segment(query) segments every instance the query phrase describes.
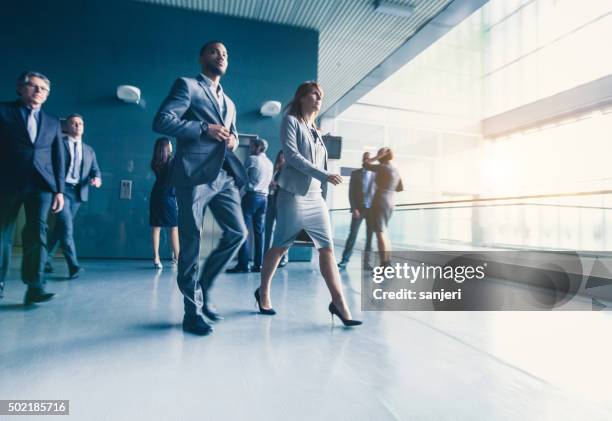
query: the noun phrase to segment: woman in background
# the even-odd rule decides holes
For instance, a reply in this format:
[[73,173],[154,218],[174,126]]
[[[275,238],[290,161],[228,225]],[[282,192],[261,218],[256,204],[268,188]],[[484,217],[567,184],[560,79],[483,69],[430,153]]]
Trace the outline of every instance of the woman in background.
[[157,138],[154,146],[153,157],[151,161],[151,168],[155,174],[156,180],[151,192],[149,206],[149,220],[151,228],[153,251],[153,264],[155,269],[163,269],[160,258],[159,253],[160,232],[162,227],[170,228],[170,235],[173,252],[172,264],[176,264],[179,253],[179,243],[177,223],[178,209],[176,200],[175,189],[169,185],[172,163],[172,145],[169,139],[165,137]]
[[293,99],[288,105],[288,111],[282,122],[280,134],[281,143],[286,162],[278,178],[277,203],[277,223],[272,246],[265,255],[261,276],[261,285],[254,293],[261,314],[274,315],[275,311],[271,305],[271,281],[281,257],[285,253],[302,230],[310,236],[319,252],[319,264],[321,273],[330,292],[332,302],[327,306],[330,313],[340,318],[346,327],[360,325],[361,321],[353,320],[343,293],[338,270],[334,255],[329,212],[324,198],[326,194],[328,181],[336,186],[342,182],[341,176],[327,171],[327,152],[322,139],[315,125],[315,120],[320,110],[323,93],[321,88],[317,82],[310,81],[300,84]]
[[[370,225],[377,238],[378,248],[382,266],[390,265],[390,260],[391,246],[386,231],[387,226],[393,212],[395,204],[395,192],[399,192],[403,191],[403,184],[398,170],[389,163],[394,157],[392,150],[387,147],[383,147],[378,152],[376,156],[372,158],[364,160],[364,168],[375,173],[375,181],[376,189],[371,208],[368,214]],[[376,160],[380,164],[373,164]]]
[[[277,205],[276,200],[278,188],[278,180],[280,176],[280,172],[285,163],[284,154],[281,149],[277,154],[274,164],[273,177],[269,187],[268,204],[266,212],[265,225],[265,234],[264,253],[268,251],[272,244],[272,237],[276,223],[277,213]],[[284,253],[280,261],[278,267],[284,267],[287,263],[287,253]]]

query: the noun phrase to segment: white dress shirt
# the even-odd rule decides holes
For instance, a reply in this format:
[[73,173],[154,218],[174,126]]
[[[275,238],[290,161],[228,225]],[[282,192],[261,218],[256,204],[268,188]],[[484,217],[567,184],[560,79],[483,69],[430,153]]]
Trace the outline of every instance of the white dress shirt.
[[[82,143],[81,138],[74,138],[70,136],[67,136],[69,146],[70,160],[70,166],[69,166],[65,181],[70,184],[77,184],[80,182],[81,172],[81,168],[83,156],[83,147]],[[76,144],[77,155],[76,160],[74,154]]]

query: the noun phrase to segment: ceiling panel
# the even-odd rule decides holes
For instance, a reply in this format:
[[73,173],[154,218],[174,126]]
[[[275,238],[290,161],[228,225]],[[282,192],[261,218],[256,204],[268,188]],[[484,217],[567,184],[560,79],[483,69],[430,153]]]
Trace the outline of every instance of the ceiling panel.
[[414,11],[410,17],[400,17],[381,14],[374,11],[375,0],[135,0],[148,3],[244,18],[317,30],[319,34],[319,49],[318,78],[326,92],[322,112],[332,105],[398,48],[425,24],[443,10],[452,0],[395,0],[394,4],[413,5]]

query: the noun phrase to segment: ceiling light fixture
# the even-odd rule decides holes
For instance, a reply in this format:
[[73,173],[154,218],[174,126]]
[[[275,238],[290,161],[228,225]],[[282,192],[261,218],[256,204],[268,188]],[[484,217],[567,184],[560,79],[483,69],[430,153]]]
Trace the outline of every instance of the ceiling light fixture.
[[375,12],[394,16],[401,17],[411,17],[414,11],[414,6],[410,4],[400,4],[389,1],[383,0],[376,0],[374,6],[375,4]]

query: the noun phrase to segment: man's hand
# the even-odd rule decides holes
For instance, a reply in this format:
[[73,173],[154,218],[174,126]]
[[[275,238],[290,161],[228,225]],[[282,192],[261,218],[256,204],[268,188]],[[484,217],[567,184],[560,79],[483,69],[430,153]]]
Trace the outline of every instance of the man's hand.
[[102,184],[101,178],[95,177],[90,180],[90,185],[95,186],[93,187],[100,188]]
[[328,181],[334,185],[338,185],[342,183],[342,178],[340,175],[336,174],[330,174],[327,179]]
[[230,140],[230,136],[232,136],[229,131],[225,126],[214,124],[209,124],[208,126],[207,135],[210,137],[215,139],[219,141],[228,143]]
[[64,198],[62,193],[56,193],[54,196],[52,204],[52,209],[53,213],[58,213],[63,209],[64,205]]
[[229,138],[226,142],[226,144],[229,149],[233,150],[236,143],[236,138],[234,134],[230,134]]
[[354,209],[352,213],[352,217],[355,219],[359,219],[360,217],[360,213],[358,209]]

